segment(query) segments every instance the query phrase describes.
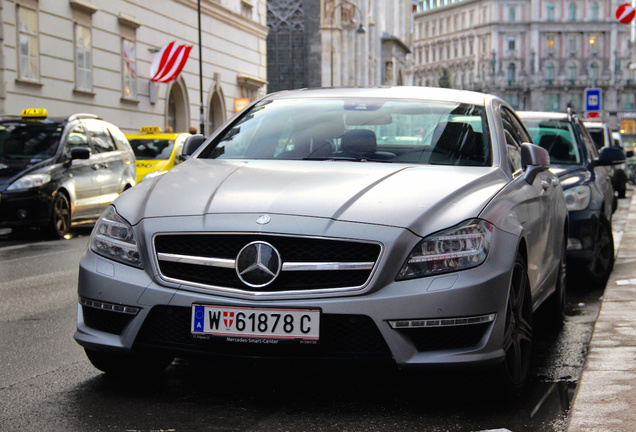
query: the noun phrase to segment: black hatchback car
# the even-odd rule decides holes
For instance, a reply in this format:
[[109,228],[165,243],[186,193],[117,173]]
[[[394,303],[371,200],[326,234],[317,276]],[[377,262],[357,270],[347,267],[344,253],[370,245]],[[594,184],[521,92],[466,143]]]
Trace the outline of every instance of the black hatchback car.
[[25,109],[20,116],[0,116],[0,228],[8,227],[17,230],[32,227],[42,227],[49,237],[60,238],[67,234],[71,224],[95,221],[109,204],[124,190],[135,185],[136,176],[135,156],[127,140],[118,127],[91,114],[76,114],[62,118],[49,118],[45,109]]
[[612,147],[597,149],[582,121],[572,110],[565,113],[543,112],[518,112],[528,129],[535,143],[549,151],[551,170],[558,176],[564,190],[570,220],[567,253],[568,268],[594,286],[604,286],[614,265],[614,245],[611,224],[614,196],[611,175],[611,167],[625,162],[625,156],[621,149]]

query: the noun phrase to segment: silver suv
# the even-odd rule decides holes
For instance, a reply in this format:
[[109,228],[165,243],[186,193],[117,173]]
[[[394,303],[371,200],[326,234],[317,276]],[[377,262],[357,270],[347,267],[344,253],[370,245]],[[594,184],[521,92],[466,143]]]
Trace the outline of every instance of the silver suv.
[[136,177],[135,156],[127,140],[118,127],[101,119],[95,115],[82,113],[59,118],[49,118],[46,109],[23,109],[21,116],[0,116],[0,227],[10,227],[13,231],[34,227],[42,228],[47,237],[60,238],[67,234],[72,224],[94,222],[111,202],[125,190],[135,185]]

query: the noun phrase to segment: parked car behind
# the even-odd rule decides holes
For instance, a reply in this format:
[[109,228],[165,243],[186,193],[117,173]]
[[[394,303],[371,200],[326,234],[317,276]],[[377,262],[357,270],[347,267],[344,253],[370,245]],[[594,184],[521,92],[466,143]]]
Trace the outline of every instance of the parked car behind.
[[164,132],[157,126],[145,126],[140,129],[139,134],[125,134],[131,145],[136,157],[136,161],[137,183],[141,182],[144,178],[151,178],[164,173],[171,169],[180,162],[179,158],[186,138],[191,135],[188,133],[182,133]]
[[0,227],[9,227],[16,230],[32,227],[43,228],[49,237],[60,238],[67,234],[71,225],[91,222],[95,222],[107,206],[125,190],[135,185],[135,158],[128,142],[118,127],[101,119],[95,115],[81,113],[63,117],[49,117],[46,109],[25,109],[20,116],[0,116]]
[[[597,148],[599,151],[605,147],[611,147],[620,148],[623,152],[622,140],[615,139],[613,135],[617,133],[612,131],[606,123],[600,122],[586,121],[584,123]],[[611,171],[612,185],[614,190],[619,198],[625,198],[626,194],[626,186],[628,181],[627,172],[627,167],[626,163],[612,165]]]
[[[89,249],[80,263],[78,321],[75,336],[94,366],[108,373],[132,373],[164,370],[176,356],[244,356],[257,358],[386,360],[403,367],[487,365],[498,368],[503,382],[512,389],[522,386],[528,374],[533,337],[533,312],[544,303],[556,320],[563,318],[567,210],[561,184],[549,168],[548,151],[530,143],[530,135],[509,105],[494,96],[455,90],[414,87],[298,90],[270,95],[251,105],[211,137],[186,161],[164,175],[140,184],[118,199],[103,215],[92,234]],[[183,146],[186,155],[201,144],[194,135]]]
[[565,113],[520,111],[518,113],[528,128],[535,143],[549,151],[552,171],[558,175],[564,190],[569,211],[568,264],[569,274],[583,274],[583,279],[595,286],[604,286],[614,265],[614,246],[611,224],[614,196],[609,168],[619,163],[624,163],[624,152],[614,147],[602,147],[599,152],[582,120],[572,111]]

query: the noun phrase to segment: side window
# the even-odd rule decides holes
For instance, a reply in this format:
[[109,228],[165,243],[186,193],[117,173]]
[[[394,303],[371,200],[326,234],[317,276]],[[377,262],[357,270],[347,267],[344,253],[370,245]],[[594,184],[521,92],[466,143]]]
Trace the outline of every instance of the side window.
[[508,159],[513,173],[522,169],[521,156],[521,150],[520,143],[512,135],[508,130],[505,130],[506,145],[508,154]]
[[79,147],[89,147],[88,139],[83,127],[80,125],[76,125],[69,133],[66,142],[67,150],[70,152],[71,149]]
[[586,128],[581,122],[577,122],[577,126],[581,132],[580,136],[583,138],[585,149],[586,147],[587,158],[590,162],[598,157],[598,150],[592,138]]
[[107,128],[100,124],[91,122],[87,126],[89,136],[94,148],[97,153],[102,153],[114,151],[116,150],[114,142]]
[[500,112],[504,129],[508,159],[513,173],[522,169],[521,156],[521,144],[524,142],[531,142],[530,138],[525,132],[517,118],[504,107],[500,107]]
[[115,126],[109,125],[108,130],[115,143],[116,149],[119,151],[132,151],[132,150],[127,139],[120,129]]

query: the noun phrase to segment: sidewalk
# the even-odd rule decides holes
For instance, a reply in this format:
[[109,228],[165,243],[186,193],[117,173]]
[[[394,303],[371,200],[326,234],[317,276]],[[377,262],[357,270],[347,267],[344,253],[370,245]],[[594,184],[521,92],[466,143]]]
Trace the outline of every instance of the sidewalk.
[[631,198],[630,209],[627,218],[614,269],[607,284],[602,304],[590,345],[586,364],[580,379],[576,395],[571,407],[571,413],[568,432],[636,432],[636,191]]

